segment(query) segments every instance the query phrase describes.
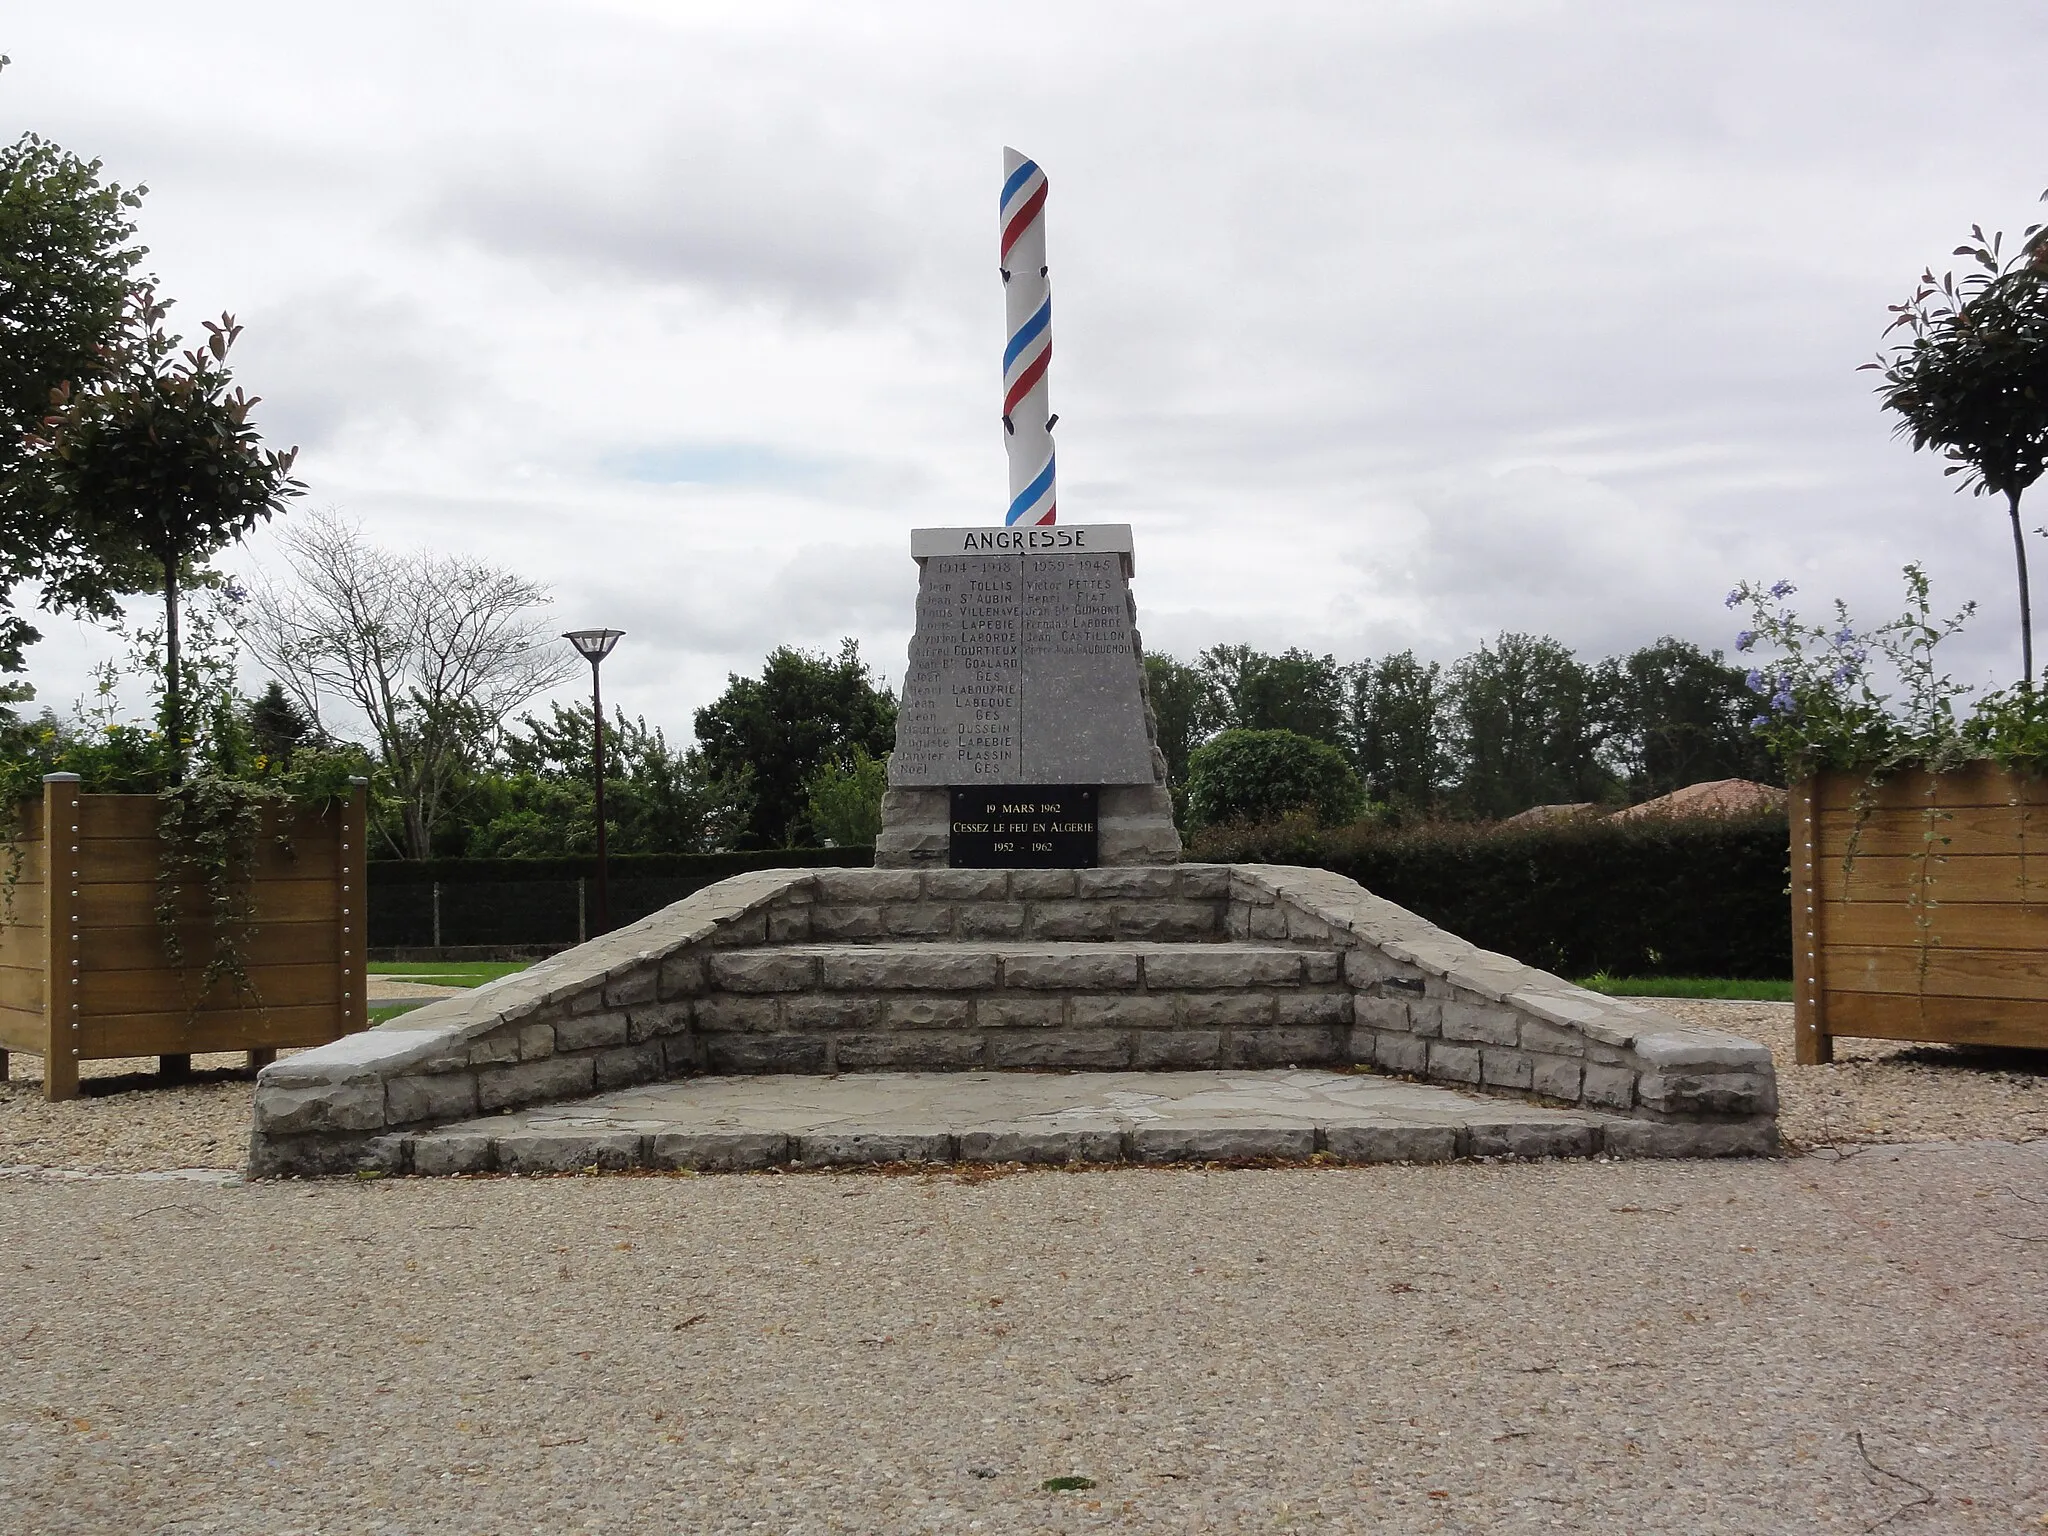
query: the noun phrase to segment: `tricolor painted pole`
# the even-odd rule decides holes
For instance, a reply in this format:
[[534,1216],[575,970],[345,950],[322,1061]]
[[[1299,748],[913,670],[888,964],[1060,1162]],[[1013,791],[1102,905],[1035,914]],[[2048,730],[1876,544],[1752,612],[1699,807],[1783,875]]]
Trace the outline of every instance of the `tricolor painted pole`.
[[1050,525],[1056,521],[1056,479],[1048,375],[1052,346],[1050,298],[1044,215],[1048,184],[1044,173],[1031,159],[1006,146],[1001,204],[1001,269],[1005,287],[1006,333],[1003,418],[1008,459],[1010,499],[1004,522],[1011,525]]

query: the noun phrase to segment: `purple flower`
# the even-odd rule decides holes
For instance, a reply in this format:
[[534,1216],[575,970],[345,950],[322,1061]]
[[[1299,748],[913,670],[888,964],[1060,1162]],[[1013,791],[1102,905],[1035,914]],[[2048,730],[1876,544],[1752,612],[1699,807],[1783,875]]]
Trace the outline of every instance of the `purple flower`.
[[1769,706],[1774,713],[1792,713],[1796,706],[1786,679],[1780,679],[1777,691],[1773,693],[1769,701]]
[[1748,690],[1754,693],[1764,693],[1769,691],[1769,686],[1760,671],[1752,669],[1746,674],[1745,685]]
[[1729,592],[1724,602],[1724,607],[1732,609],[1743,599],[1743,590],[1739,587]]
[[1852,678],[1854,668],[1851,664],[1845,662],[1834,669],[1831,675],[1833,683],[1837,686],[1843,686]]
[[1751,722],[1751,730],[1759,730],[1770,724],[1770,717],[1766,715],[1760,715],[1753,718]]
[[1797,591],[1797,587],[1789,581],[1781,579],[1769,589],[1772,597],[1781,599]]
[[1846,625],[1833,636],[1833,643],[1838,646],[1846,646],[1852,643],[1856,638],[1852,628]]
[[1746,651],[1750,649],[1756,640],[1756,633],[1751,630],[1745,630],[1738,633],[1734,640],[1735,648],[1739,651]]

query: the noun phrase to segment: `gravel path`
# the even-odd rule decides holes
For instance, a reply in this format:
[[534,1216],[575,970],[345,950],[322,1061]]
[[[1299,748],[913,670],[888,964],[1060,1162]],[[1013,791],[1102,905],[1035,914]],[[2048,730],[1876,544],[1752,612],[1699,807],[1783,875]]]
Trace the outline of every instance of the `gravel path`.
[[1567,1163],[1313,1170],[1039,1172],[989,1179],[828,1175],[229,1184],[0,1178],[6,1365],[0,1376],[0,1530],[43,1533],[410,1533],[1452,1531],[2015,1533],[2048,1518],[2048,1247],[2048,1148],[1974,1144],[1730,1163]]
[[[2048,1137],[2048,1054],[1842,1040],[1834,1066],[1802,1068],[1792,1065],[1791,1008],[1785,1004],[1665,1000],[1657,1005],[1686,1021],[1730,1029],[1769,1045],[1780,1073],[1782,1133],[1790,1147],[1943,1139],[2028,1141]],[[84,1064],[85,1098],[53,1106],[40,1099],[40,1062],[34,1057],[15,1056],[12,1081],[0,1086],[0,1167],[27,1165],[124,1170],[176,1167],[240,1168],[247,1157],[251,1086],[236,1054],[195,1057],[195,1079],[184,1087],[161,1086],[148,1059]]]

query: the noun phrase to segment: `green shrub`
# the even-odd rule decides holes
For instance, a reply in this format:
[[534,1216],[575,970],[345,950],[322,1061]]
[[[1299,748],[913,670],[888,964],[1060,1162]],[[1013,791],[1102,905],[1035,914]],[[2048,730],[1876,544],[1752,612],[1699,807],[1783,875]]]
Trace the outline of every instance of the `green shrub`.
[[887,781],[887,753],[878,759],[870,756],[864,748],[855,744],[848,762],[826,761],[807,778],[805,785],[810,820],[827,847],[872,847],[882,826],[882,801]]
[[1360,815],[1365,803],[1363,785],[1337,748],[1288,730],[1235,730],[1223,732],[1190,755],[1187,791],[1188,815],[1194,826],[1209,826],[1261,822],[1304,813],[1325,826],[1345,823]]

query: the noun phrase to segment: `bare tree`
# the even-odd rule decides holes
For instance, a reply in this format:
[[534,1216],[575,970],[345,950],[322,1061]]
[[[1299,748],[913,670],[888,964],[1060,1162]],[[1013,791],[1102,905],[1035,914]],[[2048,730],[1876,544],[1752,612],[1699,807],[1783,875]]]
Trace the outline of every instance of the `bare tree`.
[[536,611],[551,603],[545,585],[458,555],[383,550],[365,541],[359,525],[330,511],[302,516],[278,536],[294,579],[286,584],[262,578],[254,584],[238,626],[249,647],[323,726],[335,702],[343,699],[366,719],[403,811],[404,856],[430,857],[432,829],[464,765],[493,737],[511,711],[574,674],[579,662]]

